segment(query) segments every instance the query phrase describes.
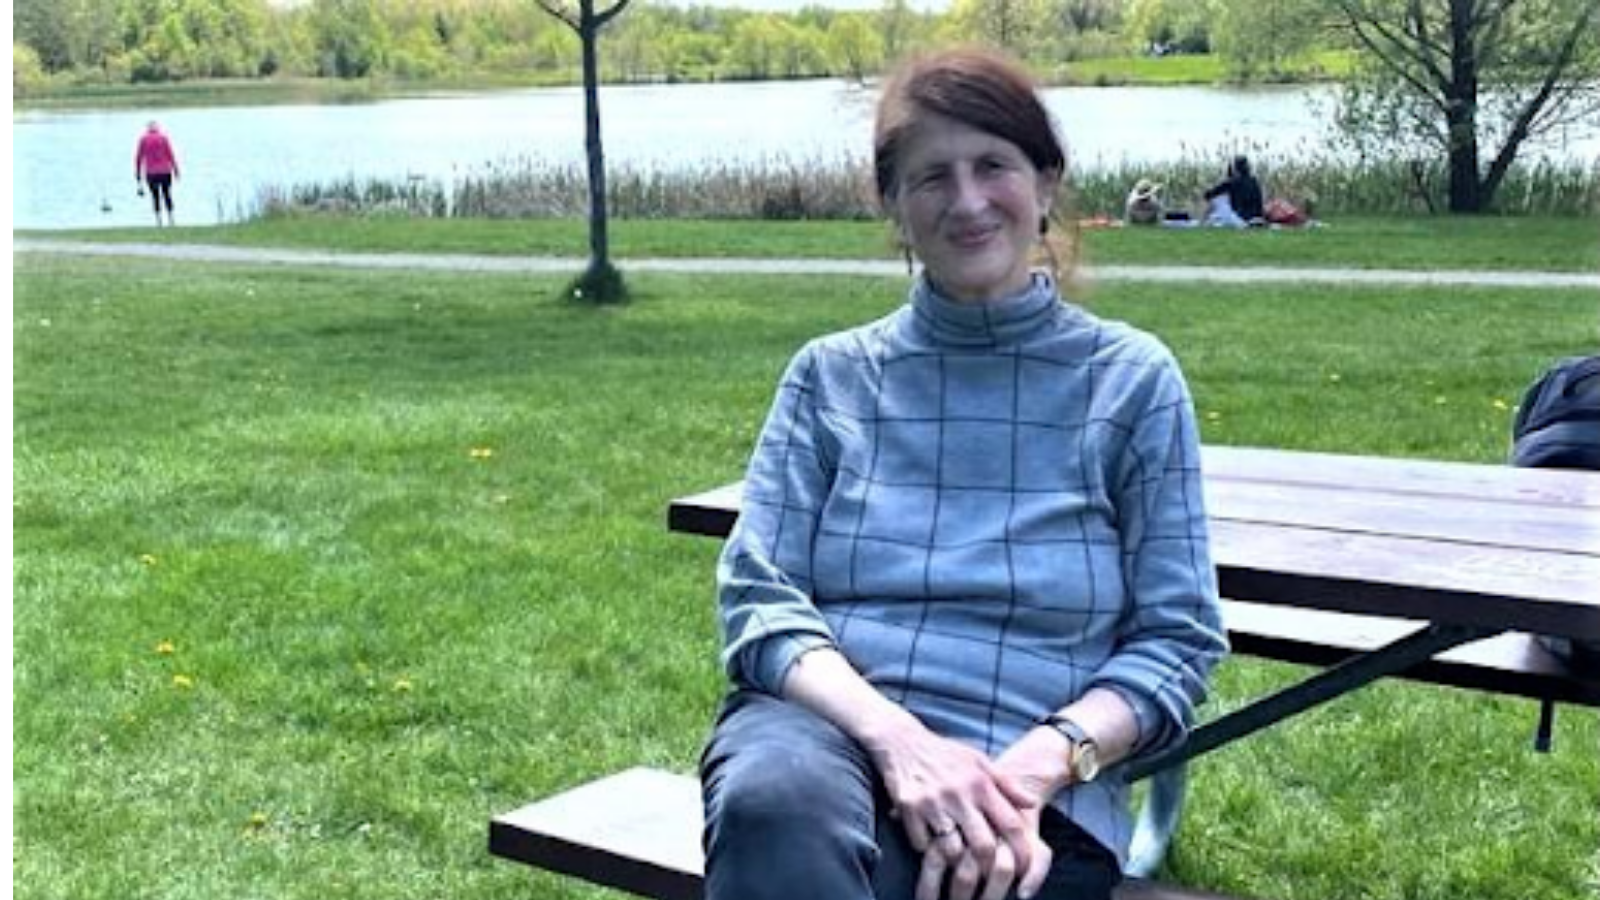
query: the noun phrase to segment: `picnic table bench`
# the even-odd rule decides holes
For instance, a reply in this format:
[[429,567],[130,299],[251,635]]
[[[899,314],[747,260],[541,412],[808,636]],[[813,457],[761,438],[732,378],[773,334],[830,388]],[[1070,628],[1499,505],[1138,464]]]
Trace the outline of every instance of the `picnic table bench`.
[[[1198,900],[1212,895],[1144,880],[1158,866],[1181,816],[1187,761],[1385,677],[1400,677],[1540,701],[1533,744],[1548,749],[1556,703],[1600,707],[1600,674],[1576,671],[1542,644],[1537,635],[1600,643],[1600,474],[1207,445],[1202,463],[1224,619],[1235,653],[1320,667],[1302,681],[1193,729],[1185,743],[1162,754],[1123,763],[1120,778],[1154,778],[1138,823],[1122,900]],[[491,821],[489,850],[496,855],[662,900],[700,897],[699,788],[692,777],[637,768],[526,806]],[[741,486],[737,483],[672,502],[667,524],[675,532],[718,537],[727,535],[738,515]]]

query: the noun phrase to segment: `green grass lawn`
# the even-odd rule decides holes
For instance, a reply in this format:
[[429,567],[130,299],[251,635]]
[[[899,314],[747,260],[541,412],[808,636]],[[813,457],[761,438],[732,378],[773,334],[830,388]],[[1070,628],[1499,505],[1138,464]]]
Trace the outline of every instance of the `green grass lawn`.
[[[1046,72],[1052,82],[1083,85],[1108,84],[1167,85],[1215,84],[1235,79],[1220,56],[1209,54],[1174,54],[1160,57],[1146,55],[1085,59],[1060,65]],[[1352,75],[1355,55],[1347,51],[1320,51],[1312,56],[1289,61],[1278,79],[1300,81],[1325,80]]]
[[[14,278],[14,887],[19,898],[450,898],[456,900],[600,897],[599,891],[489,858],[484,843],[489,816],[581,780],[640,763],[690,772],[720,689],[711,596],[715,543],[666,533],[662,513],[668,498],[737,478],[783,362],[805,338],[889,311],[903,290],[897,279],[636,276],[636,303],[600,311],[553,302],[557,278],[182,265],[18,255]],[[1191,806],[1167,876],[1192,885],[1282,900],[1561,900],[1600,896],[1600,722],[1593,711],[1562,709],[1553,755],[1530,751],[1535,705],[1413,684],[1385,683],[1196,764]],[[1185,362],[1209,442],[1499,462],[1505,453],[1510,403],[1547,360],[1594,347],[1593,291],[1301,289],[1109,285],[1093,296],[1096,310],[1157,331]],[[1215,711],[1294,676],[1287,667],[1235,659],[1220,670]]]
[[[1361,268],[1600,271],[1600,223],[1593,219],[1545,217],[1372,217],[1334,220],[1321,229],[1247,232],[1124,228],[1083,230],[1084,256],[1093,264],[1182,264],[1232,266],[1333,266]],[[422,252],[586,256],[586,225],[578,220],[364,219],[309,216],[205,228],[135,229],[24,233],[30,236],[93,240],[240,245],[380,252]],[[710,257],[897,258],[887,225],[879,222],[788,222],[676,220],[620,220],[611,224],[612,248],[616,257]]]

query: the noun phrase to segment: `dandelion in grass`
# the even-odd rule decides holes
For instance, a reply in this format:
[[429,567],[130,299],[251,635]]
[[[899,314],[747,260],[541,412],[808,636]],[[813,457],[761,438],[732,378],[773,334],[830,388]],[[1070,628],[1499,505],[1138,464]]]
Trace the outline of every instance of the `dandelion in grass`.
[[1503,412],[1509,411],[1511,407],[1507,402],[1500,398],[1494,398],[1491,403],[1496,410]]
[[148,567],[153,567],[157,565],[158,561],[157,557],[148,553],[138,556],[138,561],[142,564]]
[[159,655],[169,656],[175,653],[175,646],[173,642],[169,640],[161,640],[155,646],[155,653]]
[[414,686],[412,680],[405,676],[401,676],[394,681],[392,686],[392,690],[397,693],[408,693],[412,691]]
[[252,813],[247,820],[246,825],[247,831],[255,832],[263,830],[268,826],[270,819],[268,815],[264,812],[257,811]]
[[489,460],[494,456],[494,449],[487,447],[474,447],[469,450],[470,459],[482,461]]
[[172,685],[176,688],[184,690],[188,690],[193,688],[195,684],[194,680],[191,676],[180,673],[174,675],[172,679]]

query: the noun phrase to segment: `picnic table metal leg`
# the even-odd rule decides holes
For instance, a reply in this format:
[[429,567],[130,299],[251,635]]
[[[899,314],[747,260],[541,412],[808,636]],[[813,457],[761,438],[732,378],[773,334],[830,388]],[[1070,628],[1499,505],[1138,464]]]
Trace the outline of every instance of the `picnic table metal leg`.
[[1154,876],[1164,859],[1181,819],[1187,788],[1187,763],[1180,763],[1156,773],[1150,778],[1148,792],[1140,809],[1131,842],[1128,860],[1124,867],[1124,874],[1129,877],[1150,879]]
[[1181,818],[1187,781],[1186,761],[1350,692],[1381,677],[1394,674],[1453,647],[1487,636],[1491,631],[1460,626],[1433,624],[1368,653],[1358,654],[1299,683],[1251,703],[1193,731],[1184,743],[1152,756],[1130,761],[1121,767],[1121,776],[1130,782],[1151,777],[1152,783],[1136,824],[1125,874],[1147,877],[1160,866]]
[[1555,708],[1555,702],[1546,698],[1541,703],[1539,720],[1535,735],[1534,747],[1537,752],[1546,753],[1551,751],[1553,744],[1553,723]]
[[1493,630],[1435,623],[1367,653],[1357,654],[1308,678],[1195,728],[1182,743],[1150,756],[1133,759],[1119,766],[1121,777],[1131,782],[1146,778],[1163,769],[1201,755],[1343,695],[1380,678],[1400,672],[1448,649],[1497,633]]

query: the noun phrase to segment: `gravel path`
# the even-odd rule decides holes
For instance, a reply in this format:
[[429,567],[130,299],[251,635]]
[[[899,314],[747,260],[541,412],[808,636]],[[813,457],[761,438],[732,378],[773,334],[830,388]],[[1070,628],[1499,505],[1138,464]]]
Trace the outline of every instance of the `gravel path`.
[[[199,262],[296,265],[368,269],[463,271],[502,273],[576,273],[584,267],[584,258],[492,256],[461,254],[359,253],[225,246],[87,242],[24,238],[13,240],[14,253],[33,253],[166,259]],[[1315,268],[1232,268],[1189,266],[1104,266],[1089,269],[1090,279],[1105,282],[1179,282],[1345,284],[1376,285],[1491,286],[1523,288],[1600,288],[1600,274],[1492,271],[1433,271]],[[699,273],[860,275],[884,277],[904,276],[905,268],[902,262],[825,259],[771,259],[701,258],[668,259],[634,258],[616,260],[625,271]]]

